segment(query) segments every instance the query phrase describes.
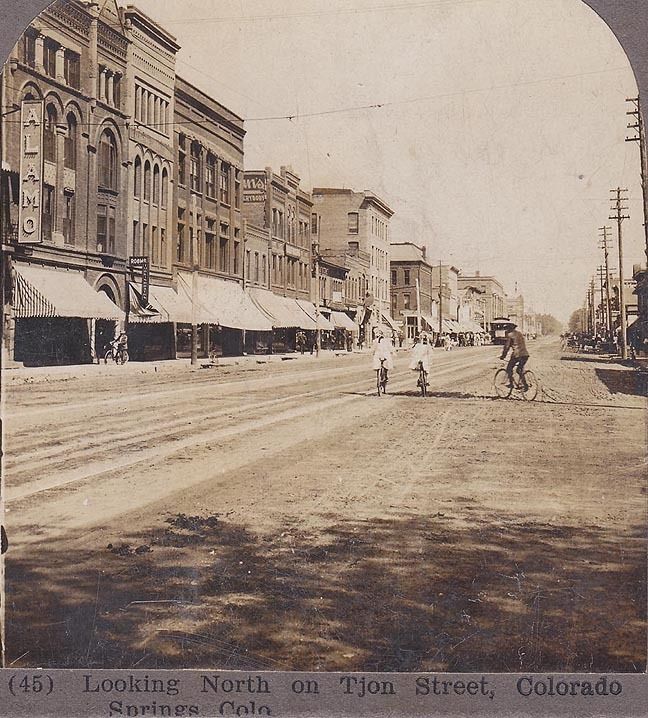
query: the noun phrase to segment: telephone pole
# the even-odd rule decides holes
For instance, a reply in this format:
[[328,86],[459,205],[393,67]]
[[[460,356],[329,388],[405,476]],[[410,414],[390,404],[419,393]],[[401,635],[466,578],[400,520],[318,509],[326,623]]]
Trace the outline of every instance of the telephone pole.
[[607,325],[606,314],[606,306],[604,293],[605,287],[605,267],[601,264],[597,269],[597,274],[600,286],[599,323],[601,333],[604,333]]
[[605,270],[606,306],[607,306],[607,341],[612,342],[612,316],[611,311],[610,288],[609,250],[611,245],[611,240],[608,236],[608,232],[611,231],[611,227],[604,226],[600,228],[600,247],[604,250]]
[[631,103],[633,109],[626,114],[634,119],[634,124],[631,120],[626,127],[636,133],[632,136],[626,137],[626,142],[638,142],[640,150],[641,180],[644,211],[644,221],[645,253],[648,262],[648,194],[647,177],[648,167],[646,163],[647,156],[645,130],[640,103],[640,96],[634,98],[627,98],[626,102]]
[[628,359],[626,332],[626,311],[624,301],[624,284],[623,261],[622,228],[622,223],[625,219],[629,219],[629,215],[622,213],[627,212],[628,208],[622,204],[627,201],[627,194],[628,190],[618,187],[610,192],[613,194],[612,203],[612,213],[608,218],[617,222],[618,253],[619,261],[619,301],[621,337],[621,355],[623,360]]

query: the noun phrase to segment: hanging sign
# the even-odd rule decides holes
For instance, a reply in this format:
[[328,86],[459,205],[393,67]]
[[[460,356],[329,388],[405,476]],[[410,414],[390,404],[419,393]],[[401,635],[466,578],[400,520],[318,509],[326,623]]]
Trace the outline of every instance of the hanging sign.
[[42,100],[23,100],[21,108],[21,123],[20,127],[21,137],[20,164],[20,193],[18,243],[23,244],[42,243],[42,219],[43,167],[43,127],[44,105]]
[[142,303],[144,306],[148,305],[149,299],[150,271],[150,267],[149,258],[144,256],[134,256],[129,258],[129,266],[132,268],[137,268],[141,269],[142,275],[142,287],[141,291]]

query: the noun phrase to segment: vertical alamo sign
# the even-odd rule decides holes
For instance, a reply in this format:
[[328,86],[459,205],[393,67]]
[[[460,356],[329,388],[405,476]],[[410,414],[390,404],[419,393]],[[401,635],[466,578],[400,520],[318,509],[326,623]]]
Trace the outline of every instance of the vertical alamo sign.
[[39,100],[23,100],[21,111],[21,139],[20,172],[21,179],[20,196],[18,243],[40,243],[42,235],[41,228],[42,183],[43,167],[43,119],[44,109],[43,102]]

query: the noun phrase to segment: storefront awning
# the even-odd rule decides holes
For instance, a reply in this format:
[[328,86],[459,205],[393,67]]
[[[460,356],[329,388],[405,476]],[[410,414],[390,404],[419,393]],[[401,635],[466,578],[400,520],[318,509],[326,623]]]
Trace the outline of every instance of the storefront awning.
[[457,323],[453,321],[448,319],[444,319],[442,323],[443,333],[448,333],[452,334],[457,333],[460,331]]
[[349,331],[353,331],[357,330],[357,326],[349,316],[345,313],[332,310],[331,313],[330,320],[336,328],[344,329]]
[[320,330],[331,331],[335,329],[335,325],[320,311],[318,319],[317,317],[316,308],[314,304],[305,300],[295,299],[298,305],[309,317],[313,322],[317,321],[317,326]]
[[[205,323],[250,331],[272,331],[272,324],[251,300],[238,282],[230,281],[207,275],[196,275],[195,299],[196,323],[200,324]],[[179,272],[178,279],[179,292],[187,299],[191,310],[194,293],[192,284],[193,280],[192,275]],[[190,311],[187,323],[191,323],[192,316]]]
[[130,292],[130,306],[129,321],[135,323],[191,323],[191,304],[189,298],[183,293],[179,294],[171,287],[161,287],[153,285],[149,287],[149,303],[144,305],[139,288],[131,284],[129,288]]
[[267,316],[270,320],[273,328],[298,328],[308,330],[313,330],[317,328],[315,322],[297,303],[296,299],[276,295],[270,291],[255,287],[251,287],[249,291],[250,296],[254,302]]
[[52,268],[14,263],[16,280],[15,289],[15,314],[16,318],[55,317],[62,317],[88,319],[103,319],[119,321],[124,320],[124,314],[120,308],[111,301],[105,293],[95,291],[79,271],[56,270]]
[[389,314],[385,312],[381,312],[382,321],[389,326],[392,330],[397,331],[399,330],[399,325]]

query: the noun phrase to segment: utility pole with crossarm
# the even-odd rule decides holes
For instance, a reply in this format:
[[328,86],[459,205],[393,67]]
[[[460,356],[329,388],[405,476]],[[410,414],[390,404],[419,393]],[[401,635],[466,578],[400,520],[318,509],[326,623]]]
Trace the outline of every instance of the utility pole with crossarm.
[[617,222],[618,253],[619,261],[619,305],[621,353],[623,361],[628,359],[626,331],[626,311],[624,301],[624,284],[623,261],[622,226],[622,222],[626,219],[630,219],[629,215],[623,213],[627,211],[628,207],[622,204],[627,201],[627,194],[628,190],[618,187],[610,191],[613,195],[612,202],[612,213],[608,218]]

